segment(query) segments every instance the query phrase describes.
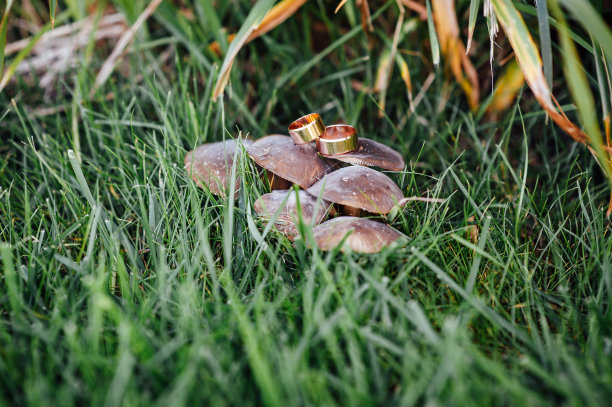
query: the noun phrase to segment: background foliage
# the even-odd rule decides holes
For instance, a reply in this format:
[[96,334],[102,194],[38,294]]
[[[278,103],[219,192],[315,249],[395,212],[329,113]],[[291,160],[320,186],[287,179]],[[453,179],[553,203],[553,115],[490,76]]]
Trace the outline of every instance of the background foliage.
[[[611,344],[612,244],[607,211],[610,91],[608,10],[603,3],[562,2],[458,1],[346,2],[335,14],[336,2],[266,1],[41,1],[4,2],[0,39],[2,52],[0,176],[0,393],[2,404],[300,404],[571,404],[604,404],[612,390]],[[407,245],[392,247],[376,256],[317,251],[261,228],[252,214],[252,203],[265,189],[244,153],[238,165],[243,184],[237,201],[221,199],[195,187],[181,166],[185,152],[202,143],[247,134],[253,138],[285,131],[288,122],[307,112],[319,111],[327,123],[342,121],[356,125],[361,134],[382,141],[400,151],[409,165],[402,173],[390,174],[406,194],[448,198],[444,205],[414,202],[392,224],[410,237]],[[496,23],[503,29],[490,44]]]

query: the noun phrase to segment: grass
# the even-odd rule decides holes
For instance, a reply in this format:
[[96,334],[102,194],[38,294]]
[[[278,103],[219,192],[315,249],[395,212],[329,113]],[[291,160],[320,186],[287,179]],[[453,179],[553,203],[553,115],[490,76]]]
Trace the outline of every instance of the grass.
[[[310,2],[292,19],[239,52],[225,98],[216,103],[209,99],[220,61],[198,41],[217,39],[204,20],[188,21],[165,1],[125,59],[130,75],[115,74],[92,99],[73,104],[73,97],[90,94],[101,58],[85,61],[57,81],[54,99],[45,104],[65,107],[65,111],[41,116],[32,109],[45,105],[32,85],[21,79],[2,93],[0,183],[0,404],[23,405],[184,405],[421,404],[466,405],[604,405],[612,394],[612,237],[605,211],[608,191],[603,176],[586,149],[572,142],[551,124],[527,90],[498,120],[471,114],[458,86],[446,81],[442,68],[411,116],[402,78],[394,74],[387,93],[385,117],[380,118],[376,99],[352,86],[353,79],[372,85],[376,75],[377,49],[369,47],[351,1],[337,17],[327,12],[329,4]],[[360,132],[398,149],[408,162],[405,172],[390,174],[405,194],[448,198],[445,204],[412,203],[391,223],[410,239],[377,255],[318,251],[299,242],[295,245],[254,218],[251,204],[265,189],[244,151],[235,170],[242,180],[239,198],[224,200],[196,187],[182,167],[185,153],[199,144],[248,133],[253,138],[284,131],[288,122],[309,111],[319,111],[328,123],[340,120],[356,125]],[[196,12],[196,19],[215,19],[237,29],[251,7],[248,1],[220,4],[215,15]],[[408,54],[407,60],[416,90],[431,68]],[[424,23],[399,48],[428,39]],[[167,64],[158,63],[159,54],[170,47],[173,57]],[[391,43],[383,28],[371,35]],[[476,63],[488,70],[485,53]],[[560,81],[559,101],[568,99]]]

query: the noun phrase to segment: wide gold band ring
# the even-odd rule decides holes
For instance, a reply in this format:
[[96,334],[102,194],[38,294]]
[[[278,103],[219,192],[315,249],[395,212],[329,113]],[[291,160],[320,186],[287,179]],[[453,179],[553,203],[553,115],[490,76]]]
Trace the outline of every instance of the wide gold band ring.
[[304,144],[316,140],[319,136],[325,132],[325,127],[319,114],[315,113],[312,113],[301,117],[293,122],[288,129],[289,133],[295,144]]
[[358,138],[355,128],[349,125],[342,124],[336,125],[327,126],[325,132],[316,139],[316,143],[317,149],[322,156],[332,156],[339,155],[353,151],[357,148]]

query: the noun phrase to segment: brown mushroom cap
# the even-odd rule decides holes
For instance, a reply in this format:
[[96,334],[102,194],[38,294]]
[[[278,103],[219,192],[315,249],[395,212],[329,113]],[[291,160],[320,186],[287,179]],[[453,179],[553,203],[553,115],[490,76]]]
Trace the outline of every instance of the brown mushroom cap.
[[317,197],[322,194],[322,198],[328,201],[374,213],[385,214],[389,213],[395,205],[399,203],[404,197],[398,186],[386,175],[367,167],[357,166],[350,166],[335,171],[327,175],[307,190],[311,194]]
[[262,138],[256,141],[247,149],[247,153],[258,165],[284,179],[297,184],[304,189],[309,187],[328,173],[332,171],[332,166],[319,156],[314,146],[310,144],[295,145],[293,141],[289,136],[279,135],[271,135]]
[[404,169],[405,165],[403,158],[398,152],[383,144],[373,140],[365,138],[359,138],[357,148],[353,151],[334,156],[332,158],[345,162],[357,165],[370,166],[374,166],[393,171],[400,171]]
[[[231,174],[231,170],[235,153],[239,145],[233,140],[228,140],[224,141],[204,144],[186,154],[184,162],[186,170],[191,176],[198,186],[204,188],[204,184],[209,188],[211,192],[217,195],[224,196],[228,190],[228,180]],[[242,140],[242,143],[245,147],[251,144],[252,140]],[[240,183],[240,179],[237,175],[236,182],[236,191],[239,187]]]
[[385,224],[364,218],[350,217],[338,217],[323,223],[313,228],[313,236],[319,250],[330,250],[336,248],[348,233],[351,232],[346,239],[342,248],[350,247],[353,251],[363,253],[376,253],[382,250],[382,248],[389,245],[398,239],[405,236],[401,233]]
[[[298,235],[297,225],[296,223],[298,216],[296,194],[293,190],[280,190],[262,195],[254,204],[254,208],[260,217],[266,221],[272,218],[279,208],[283,205],[283,207],[275,221],[275,227],[282,233],[286,235],[292,240]],[[301,213],[303,222],[309,224],[318,224],[323,221],[331,208],[331,203],[321,200],[317,208],[317,199],[303,190],[298,190],[299,200],[301,207]],[[289,196],[283,204],[288,193]]]

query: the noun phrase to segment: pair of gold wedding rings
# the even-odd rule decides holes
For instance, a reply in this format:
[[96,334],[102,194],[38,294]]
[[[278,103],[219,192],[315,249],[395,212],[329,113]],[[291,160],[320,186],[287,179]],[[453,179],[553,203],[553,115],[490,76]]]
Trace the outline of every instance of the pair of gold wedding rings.
[[353,151],[357,148],[358,138],[355,128],[349,125],[344,124],[325,126],[319,114],[312,113],[301,117],[293,122],[288,129],[291,136],[295,144],[306,144],[312,141],[316,141],[316,147],[320,154],[324,156],[334,156],[344,154]]

